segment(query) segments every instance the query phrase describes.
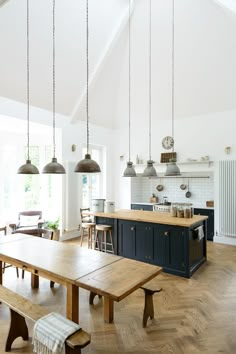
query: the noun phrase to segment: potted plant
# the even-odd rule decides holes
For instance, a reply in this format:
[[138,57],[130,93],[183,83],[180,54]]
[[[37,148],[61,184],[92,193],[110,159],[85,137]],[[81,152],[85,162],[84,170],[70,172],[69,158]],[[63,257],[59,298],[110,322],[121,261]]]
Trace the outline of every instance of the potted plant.
[[47,228],[51,230],[53,230],[53,240],[57,240],[58,242],[59,238],[60,231],[59,228],[59,224],[60,220],[59,217],[54,221],[48,221],[45,223]]

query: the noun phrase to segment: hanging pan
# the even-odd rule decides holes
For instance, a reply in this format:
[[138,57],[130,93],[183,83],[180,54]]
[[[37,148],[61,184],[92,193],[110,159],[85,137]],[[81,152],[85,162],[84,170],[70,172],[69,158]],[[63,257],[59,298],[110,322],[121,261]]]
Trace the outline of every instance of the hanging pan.
[[161,184],[157,185],[156,189],[159,191],[163,191],[164,187],[161,183],[161,179],[160,181],[160,183]]
[[192,197],[191,196],[191,192],[189,190],[189,178],[188,181],[188,189],[186,193],[185,192],[185,197],[188,198]]

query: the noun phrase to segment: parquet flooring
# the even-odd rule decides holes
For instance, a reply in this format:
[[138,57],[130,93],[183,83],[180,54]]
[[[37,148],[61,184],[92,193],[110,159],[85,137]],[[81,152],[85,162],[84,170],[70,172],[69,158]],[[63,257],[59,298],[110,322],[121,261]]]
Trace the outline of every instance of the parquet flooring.
[[[92,334],[91,344],[81,352],[83,353],[106,354],[129,353],[186,354],[205,353],[210,354],[223,353],[232,354],[236,353],[236,247],[208,242],[208,262],[196,272],[191,279],[185,279],[164,273],[158,276],[153,282],[163,288],[162,292],[154,295],[155,320],[148,322],[147,328],[142,329],[142,316],[144,301],[143,291],[140,289],[135,292],[119,303],[115,303],[115,321],[112,325],[103,323],[103,312],[102,301],[96,298],[94,306],[89,306],[88,301],[89,292],[80,289],[80,322],[83,328]],[[4,276],[4,283],[13,290],[54,311],[65,314],[65,289],[57,284],[54,289],[50,289],[49,281],[40,278],[40,289],[31,291],[29,274],[25,274],[25,279],[17,279],[15,269],[9,267]],[[9,324],[9,309],[4,305],[0,305],[0,353],[4,353],[4,344]],[[31,345],[19,339],[15,341],[13,353],[33,353]],[[33,325],[29,323],[31,332]]]

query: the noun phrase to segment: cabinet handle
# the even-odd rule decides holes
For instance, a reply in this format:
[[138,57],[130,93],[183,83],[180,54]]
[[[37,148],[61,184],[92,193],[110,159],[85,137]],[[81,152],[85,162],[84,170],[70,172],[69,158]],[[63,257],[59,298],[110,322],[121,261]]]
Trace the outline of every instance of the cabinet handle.
[[131,231],[134,231],[135,229],[135,227],[131,227]]
[[165,234],[163,235],[168,236],[169,234],[169,232],[167,231],[163,233]]

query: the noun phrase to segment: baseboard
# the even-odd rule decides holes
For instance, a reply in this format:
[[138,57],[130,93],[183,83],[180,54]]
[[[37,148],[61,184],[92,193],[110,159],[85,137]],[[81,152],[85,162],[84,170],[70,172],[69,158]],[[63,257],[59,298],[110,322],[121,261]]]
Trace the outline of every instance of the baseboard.
[[214,242],[219,243],[231,245],[236,245],[236,238],[231,237],[219,236],[214,236]]
[[64,241],[70,239],[76,238],[80,236],[80,231],[77,229],[73,230],[68,230],[64,231],[64,232],[60,237],[60,241]]

